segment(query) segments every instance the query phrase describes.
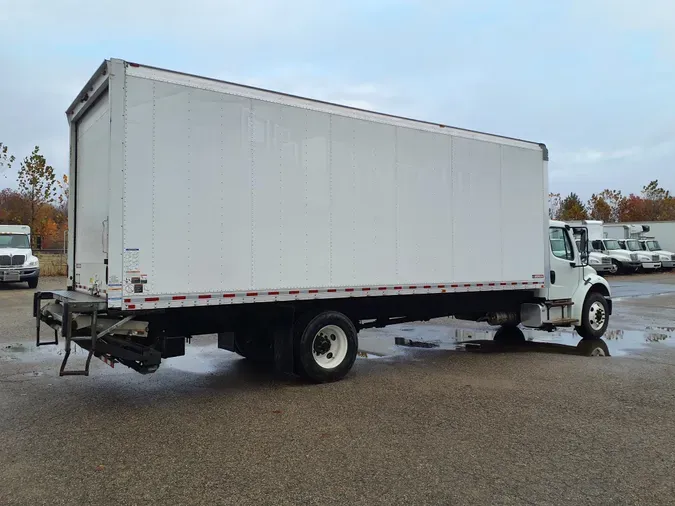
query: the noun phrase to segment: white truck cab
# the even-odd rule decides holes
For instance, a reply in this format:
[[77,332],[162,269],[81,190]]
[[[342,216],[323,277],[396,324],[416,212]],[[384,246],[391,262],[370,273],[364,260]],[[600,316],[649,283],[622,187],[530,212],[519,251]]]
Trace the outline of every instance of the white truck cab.
[[636,253],[640,262],[640,269],[643,271],[652,271],[660,269],[662,266],[660,256],[654,253],[650,253],[644,249],[638,240],[634,239],[627,239],[623,240],[617,240],[621,248],[632,253]]
[[[587,339],[600,337],[606,329],[612,310],[609,283],[588,263],[589,257],[582,252],[586,249],[587,231],[583,225],[574,229],[564,222],[551,220],[549,224],[549,233],[550,253],[548,279],[546,293],[541,293],[543,302],[522,304],[521,321],[524,327],[538,328],[574,326],[580,336]],[[581,251],[577,248],[574,233],[583,230],[580,240]]]
[[[612,261],[611,257],[589,247],[588,256],[588,260],[589,266],[596,270],[599,273],[617,274],[617,266]],[[577,250],[582,251],[580,240],[576,240]]]
[[651,238],[646,238],[639,240],[630,240],[625,242],[633,241],[638,244],[642,251],[651,253],[653,255],[658,255],[661,266],[664,270],[672,270],[675,265],[675,253],[662,249],[657,239]]
[[0,282],[16,282],[27,281],[29,288],[36,288],[38,284],[39,274],[39,260],[32,253],[30,242],[30,227],[23,225],[0,225]]

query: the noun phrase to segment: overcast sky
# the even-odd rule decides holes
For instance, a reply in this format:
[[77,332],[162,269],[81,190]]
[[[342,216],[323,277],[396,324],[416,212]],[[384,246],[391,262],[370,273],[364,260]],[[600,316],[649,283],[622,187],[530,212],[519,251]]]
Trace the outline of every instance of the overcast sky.
[[[546,143],[551,151],[550,178],[551,191],[578,192],[584,198],[607,187],[636,192],[650,180],[658,178],[665,186],[675,191],[675,2],[671,0],[366,0],[180,0],[0,0],[0,139],[21,160],[36,143],[59,173],[66,169],[68,153],[67,125],[64,111],[101,62],[112,57],[344,103],[365,108]],[[0,175],[0,186],[14,186],[15,174]]]

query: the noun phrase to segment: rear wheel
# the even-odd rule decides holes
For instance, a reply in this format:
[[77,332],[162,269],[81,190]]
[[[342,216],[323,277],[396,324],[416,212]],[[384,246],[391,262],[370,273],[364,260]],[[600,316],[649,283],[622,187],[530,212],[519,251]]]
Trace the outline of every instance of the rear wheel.
[[301,319],[296,326],[295,355],[298,372],[304,378],[316,383],[330,382],[341,379],[350,371],[357,356],[358,346],[357,332],[353,322],[344,314],[333,311],[327,311],[317,315],[310,319]]
[[587,295],[582,310],[582,317],[581,325],[576,328],[578,334],[585,339],[599,339],[605,332],[609,323],[608,312],[608,305],[605,298],[601,293],[593,292]]
[[35,277],[37,278],[34,278],[27,280],[28,287],[32,289],[37,288],[39,278]]

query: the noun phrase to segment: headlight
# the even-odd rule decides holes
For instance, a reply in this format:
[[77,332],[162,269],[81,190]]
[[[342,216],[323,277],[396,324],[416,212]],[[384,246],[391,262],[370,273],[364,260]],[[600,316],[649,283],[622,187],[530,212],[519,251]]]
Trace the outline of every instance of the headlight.
[[34,258],[30,260],[24,265],[27,267],[37,267],[39,264],[39,260],[36,258]]
[[598,259],[594,258],[590,258],[589,260],[589,264],[599,264],[601,263]]

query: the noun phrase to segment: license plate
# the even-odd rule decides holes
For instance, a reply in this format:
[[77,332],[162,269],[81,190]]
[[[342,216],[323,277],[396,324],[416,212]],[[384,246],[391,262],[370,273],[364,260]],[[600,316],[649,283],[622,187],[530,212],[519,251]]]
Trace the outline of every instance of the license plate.
[[4,273],[3,276],[3,281],[7,282],[18,281],[20,280],[20,276],[19,273]]

